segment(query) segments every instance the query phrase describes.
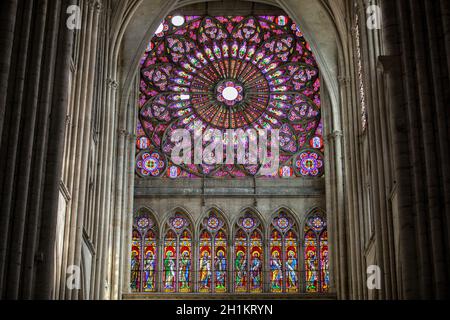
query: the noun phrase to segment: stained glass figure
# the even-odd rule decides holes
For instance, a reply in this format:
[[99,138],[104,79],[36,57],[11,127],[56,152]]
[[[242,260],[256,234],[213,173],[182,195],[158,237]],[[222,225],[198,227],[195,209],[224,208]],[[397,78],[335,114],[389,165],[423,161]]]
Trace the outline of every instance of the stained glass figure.
[[211,236],[208,231],[204,230],[200,237],[200,244],[199,255],[200,259],[199,264],[199,292],[211,292],[212,287],[211,282],[212,284],[212,266],[211,262],[212,246]]
[[200,292],[220,292],[222,293],[227,291],[227,240],[224,219],[219,213],[212,209],[207,216],[203,219],[201,227],[202,228],[200,236],[198,278]]
[[235,261],[234,265],[235,281],[235,292],[245,292],[260,293],[263,289],[264,252],[263,248],[262,233],[260,221],[252,213],[248,212],[238,220],[237,229],[235,236],[235,253],[234,257]]
[[[286,178],[301,177],[319,177],[324,173],[320,88],[321,84],[316,60],[297,25],[287,15],[274,16],[169,16],[161,24],[141,60],[141,70],[136,165],[136,175],[145,178],[156,178],[165,177],[173,179],[199,177],[235,177],[260,176],[260,166],[253,164],[226,164],[225,153],[223,164],[211,165],[204,162],[200,164],[176,164],[172,156],[175,145],[171,138],[176,129],[186,129],[192,134],[196,128],[195,123],[200,122],[200,129],[213,128],[218,130],[227,142],[226,129],[259,130],[280,130],[280,142],[279,171],[269,176]],[[231,142],[235,152],[241,142],[237,140]],[[192,150],[185,155],[192,160],[194,152]]]
[[263,288],[263,277],[262,273],[263,261],[262,262],[263,253],[262,238],[261,234],[258,230],[254,230],[251,236],[251,241],[250,246],[251,244],[250,253],[251,258],[250,273],[250,292],[254,293],[258,293],[262,292]]
[[283,277],[283,265],[281,260],[282,258],[282,246],[281,235],[278,230],[273,230],[271,235],[270,242],[270,246],[271,258],[270,262],[271,274],[271,287],[270,285],[271,292],[278,293],[282,292],[283,288],[282,289]]
[[330,284],[329,269],[328,243],[328,235],[326,230],[325,230],[321,233],[320,238],[320,247],[321,275],[321,287],[323,292],[328,292]]
[[297,236],[291,229],[287,234],[285,238],[285,254],[286,260],[285,264],[286,268],[286,292],[298,292],[299,288],[298,273],[298,256],[297,251],[298,249]]
[[164,290],[166,292],[176,292],[176,272],[177,250],[177,236],[173,230],[169,230],[166,235],[165,239],[164,248],[164,278],[163,276]]
[[141,236],[138,230],[133,230],[132,241],[131,264],[131,282],[130,286],[132,291],[139,292],[141,288],[140,278],[141,274],[141,269],[140,265],[141,257]]
[[157,254],[156,235],[153,230],[149,230],[146,235],[144,245],[144,252],[145,256],[144,263],[144,278],[143,287],[145,292],[156,292],[156,261]]
[[148,212],[139,212],[134,218],[132,238],[131,263],[131,280],[130,287],[133,292],[154,292],[158,289],[156,288],[157,274],[157,230],[154,221]]
[[215,270],[215,292],[222,293],[227,291],[227,273],[228,269],[227,258],[227,241],[225,233],[222,229],[215,235],[215,241],[214,245],[215,249],[215,262],[214,266]]
[[179,292],[185,293],[191,291],[191,251],[192,253],[191,245],[192,247],[191,241],[191,237],[188,231],[184,230],[181,237],[179,246],[180,250],[179,271]]
[[235,237],[235,292],[247,292],[247,236],[243,230],[239,229]]
[[329,288],[328,256],[328,245],[327,226],[325,216],[319,213],[314,213],[309,216],[305,225],[304,246],[305,279],[306,287],[306,292],[314,293],[317,292],[327,292]]
[[288,214],[281,210],[280,213],[273,219],[271,236],[269,242],[271,257],[270,265],[271,269],[271,281],[270,290],[274,293],[289,292],[293,293],[298,292],[299,288],[298,275],[298,256],[297,227],[293,219]]
[[187,293],[192,291],[192,236],[190,228],[190,224],[184,213],[177,213],[170,218],[167,225],[167,229],[164,240],[164,258],[163,265],[164,269],[163,274],[163,292],[172,293],[174,292]]

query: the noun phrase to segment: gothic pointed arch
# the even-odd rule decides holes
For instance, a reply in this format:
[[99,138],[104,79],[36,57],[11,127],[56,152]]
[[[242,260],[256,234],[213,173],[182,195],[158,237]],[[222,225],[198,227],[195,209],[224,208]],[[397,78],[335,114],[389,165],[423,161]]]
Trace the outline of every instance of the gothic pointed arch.
[[263,292],[264,270],[264,245],[263,241],[264,229],[261,218],[256,214],[254,210],[247,209],[240,216],[235,223],[234,228],[234,252],[233,256],[234,262],[234,292],[241,292],[259,293]]
[[157,268],[158,246],[159,231],[156,218],[152,211],[146,208],[142,208],[135,212],[133,221],[131,259],[131,278],[130,287],[133,292],[155,292],[157,289],[157,276],[158,272]]
[[274,293],[283,293],[281,292],[295,293],[299,292],[299,227],[294,216],[288,209],[280,208],[272,218],[270,228],[269,245],[270,287],[270,291]]
[[210,208],[200,223],[199,230],[199,238],[198,255],[199,259],[198,266],[198,291],[205,293],[223,293],[228,291],[228,287],[227,283],[228,279],[228,233],[229,228],[223,214],[216,208]]
[[193,291],[193,243],[194,238],[193,229],[194,231],[192,220],[189,216],[186,211],[179,209],[175,209],[167,218],[164,227],[162,285],[162,291],[168,293],[188,293]]
[[328,292],[330,286],[329,263],[328,241],[327,220],[326,213],[322,210],[318,209],[314,209],[307,215],[304,223],[303,244],[305,279],[305,290],[309,293]]

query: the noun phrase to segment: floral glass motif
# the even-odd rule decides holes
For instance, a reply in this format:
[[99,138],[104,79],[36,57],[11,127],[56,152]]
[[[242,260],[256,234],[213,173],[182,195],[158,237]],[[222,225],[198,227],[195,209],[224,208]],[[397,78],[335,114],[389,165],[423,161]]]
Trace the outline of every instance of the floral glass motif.
[[304,252],[305,274],[306,292],[314,293],[319,292],[328,292],[330,283],[329,273],[328,242],[328,237],[325,217],[318,213],[310,215],[305,225],[304,236]]
[[157,260],[157,234],[153,220],[147,213],[142,213],[135,216],[132,237],[131,264],[131,280],[130,287],[133,292],[156,292]]
[[296,229],[292,219],[285,212],[281,212],[273,219],[271,235],[269,240],[270,258],[270,291],[274,293],[279,293],[283,292],[294,293],[298,292],[299,288],[298,271],[298,245]]
[[[298,176],[317,177],[323,175],[323,129],[321,119],[320,80],[317,63],[298,26],[287,16],[185,16],[180,19],[166,18],[149,44],[141,61],[140,100],[139,122],[137,128],[137,150],[136,171],[139,176],[145,178],[167,177],[172,179],[198,177],[235,177],[258,176],[260,167],[256,165],[175,165],[170,157],[174,146],[170,138],[171,133],[178,129],[194,130],[194,124],[199,120],[203,129],[212,128],[220,130],[225,136],[226,129],[258,129],[280,129],[280,167],[274,177],[291,178]],[[298,165],[297,160],[305,154],[315,160]],[[311,148],[315,153],[306,152]]]
[[152,151],[150,152],[140,152],[137,157],[137,161],[136,166],[138,171],[141,176],[148,177],[158,177],[163,175],[167,167],[166,157],[158,151]]
[[319,152],[315,151],[308,150],[303,152],[296,156],[294,163],[294,167],[297,174],[306,177],[315,177],[319,176],[323,174],[324,167],[323,156]]

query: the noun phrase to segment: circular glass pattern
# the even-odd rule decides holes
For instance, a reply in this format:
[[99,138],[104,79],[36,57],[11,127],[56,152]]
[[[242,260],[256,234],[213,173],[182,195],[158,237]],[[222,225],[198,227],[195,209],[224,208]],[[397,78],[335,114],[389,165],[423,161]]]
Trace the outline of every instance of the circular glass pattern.
[[212,230],[216,230],[219,227],[220,223],[220,222],[217,217],[216,217],[213,216],[209,218],[207,222],[208,227],[212,229]]
[[163,175],[167,165],[166,157],[158,151],[143,151],[138,155],[137,160],[137,167],[136,169],[139,175],[143,177],[159,177]]
[[183,229],[184,228],[186,224],[186,220],[184,218],[180,217],[176,217],[172,219],[171,224],[174,229],[179,230]]
[[[292,157],[310,147],[311,138],[322,136],[321,121],[320,79],[316,60],[298,27],[287,15],[275,16],[200,16],[168,17],[161,25],[148,47],[141,61],[140,104],[140,124],[149,140],[150,147],[160,151],[172,164],[171,153],[175,146],[170,139],[174,130],[185,129],[192,133],[195,129],[195,123],[199,122],[203,130],[210,128],[219,129],[224,135],[228,129],[257,130],[280,130],[280,168],[287,167],[296,168]],[[229,165],[224,163],[219,165],[176,165],[182,169],[180,177],[206,176],[211,177],[235,177],[258,176],[260,166],[235,164]],[[236,151],[240,142],[235,141],[234,146]],[[285,175],[276,176],[289,176],[288,170],[283,169]],[[315,176],[313,169],[306,176]],[[314,147],[320,146],[316,139]]]
[[295,158],[294,163],[294,167],[296,170],[296,174],[307,177],[317,177],[323,174],[324,165],[323,157],[319,152],[315,151],[308,150],[301,153]]
[[243,86],[233,81],[224,81],[217,86],[217,100],[220,102],[224,103],[228,106],[233,106],[237,104],[243,100],[243,96],[244,92]]
[[288,228],[289,228],[290,222],[289,224],[289,220],[285,217],[280,217],[282,218],[279,218],[277,222],[277,226],[281,229],[284,230]]
[[320,217],[313,217],[309,219],[308,225],[316,232],[321,232],[325,226],[325,224],[324,220]]
[[150,222],[148,218],[143,217],[138,220],[137,224],[139,228],[144,229],[150,226]]
[[249,217],[243,219],[241,224],[243,228],[247,230],[251,230],[255,225],[255,222],[253,218]]

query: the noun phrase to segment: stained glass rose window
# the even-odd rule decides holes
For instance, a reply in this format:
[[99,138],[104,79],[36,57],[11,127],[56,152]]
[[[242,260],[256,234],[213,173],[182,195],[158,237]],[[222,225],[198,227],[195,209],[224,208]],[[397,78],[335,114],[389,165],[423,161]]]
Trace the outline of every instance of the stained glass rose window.
[[[320,177],[323,173],[323,147],[319,72],[315,58],[297,25],[286,16],[234,16],[230,17],[190,16],[165,18],[150,42],[141,62],[140,101],[139,122],[137,130],[137,174],[142,177],[234,177],[259,176],[260,165],[256,164],[205,164],[175,164],[171,156],[175,145],[170,138],[175,129],[185,129],[193,133],[198,122],[202,130],[213,129],[221,131],[226,141],[226,130],[279,130],[280,141],[279,168],[270,176],[283,178],[300,177]],[[239,142],[234,140],[236,150]]]

